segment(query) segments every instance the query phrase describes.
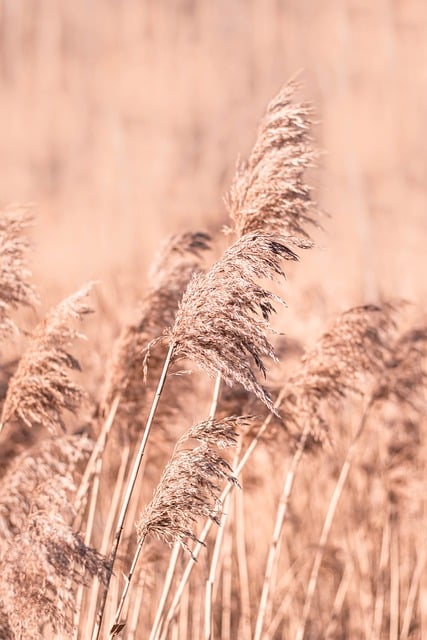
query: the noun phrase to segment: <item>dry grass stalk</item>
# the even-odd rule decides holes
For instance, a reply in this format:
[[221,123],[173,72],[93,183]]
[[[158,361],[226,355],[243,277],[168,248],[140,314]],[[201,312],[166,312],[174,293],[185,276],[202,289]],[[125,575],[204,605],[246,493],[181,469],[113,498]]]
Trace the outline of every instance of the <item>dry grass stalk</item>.
[[74,588],[70,588],[70,579],[74,586],[87,583],[91,577],[96,576],[104,580],[108,572],[108,566],[102,557],[93,549],[86,546],[78,535],[74,533],[62,518],[42,511],[38,511],[30,515],[26,528],[10,542],[1,562],[0,597],[11,628],[16,638],[24,640],[43,639],[49,624],[56,633],[70,633],[72,626],[72,616],[74,609]]
[[26,255],[29,245],[24,233],[26,228],[31,224],[31,216],[26,208],[11,208],[0,212],[0,342],[11,333],[16,332],[16,326],[10,315],[12,310],[15,310],[21,306],[32,307],[39,301],[34,289],[27,281],[31,274],[27,266]]
[[[269,595],[272,585],[272,573],[277,560],[280,539],[295,478],[303,452],[310,440],[322,443],[327,435],[327,423],[324,417],[325,404],[337,406],[351,391],[362,395],[366,390],[367,377],[371,375],[371,383],[384,372],[390,354],[391,344],[391,332],[395,327],[391,306],[386,304],[382,307],[370,305],[352,309],[341,315],[333,324],[330,330],[321,337],[317,344],[303,359],[300,371],[289,379],[284,389],[288,389],[281,407],[285,420],[291,421],[303,429],[281,492],[271,544],[269,549],[254,638],[261,639]],[[363,419],[357,435],[351,446],[329,509],[319,545],[320,550],[324,549],[341,492],[348,475],[358,439],[365,423]],[[302,621],[298,631],[298,639],[302,640],[304,631],[322,556],[319,551],[316,557],[308,592]]]
[[305,246],[311,246],[310,238],[307,227],[317,225],[315,213],[316,204],[311,200],[311,188],[306,184],[304,175],[307,169],[313,166],[317,156],[313,149],[310,134],[312,111],[311,105],[304,103],[293,103],[293,97],[298,85],[294,82],[289,82],[270,103],[265,116],[260,125],[255,144],[247,162],[241,163],[237,168],[234,180],[226,201],[229,212],[234,224],[234,230],[240,237],[249,233],[266,231],[276,234],[292,236]]
[[64,410],[75,413],[80,406],[85,394],[82,388],[72,380],[68,372],[70,370],[80,370],[79,362],[67,351],[75,338],[83,337],[69,324],[73,320],[80,319],[91,311],[84,300],[88,294],[92,285],[90,283],[62,302],[48,314],[41,324],[36,329],[31,344],[21,359],[14,375],[10,381],[0,421],[4,424],[10,420],[21,421],[27,426],[40,425],[54,433],[58,433],[59,428],[65,429],[62,414]]
[[263,358],[268,357],[274,358],[274,350],[266,336],[269,326],[269,319],[274,310],[273,303],[279,301],[277,297],[255,282],[256,278],[273,278],[284,275],[280,265],[283,260],[297,260],[296,254],[284,243],[285,239],[272,234],[253,234],[245,236],[238,240],[206,274],[194,276],[183,297],[174,326],[170,333],[170,342],[174,348],[174,358],[185,357],[193,360],[213,377],[220,373],[228,385],[239,383],[247,390],[252,392],[273,411],[273,404],[268,393],[257,380],[255,370],[266,371]]

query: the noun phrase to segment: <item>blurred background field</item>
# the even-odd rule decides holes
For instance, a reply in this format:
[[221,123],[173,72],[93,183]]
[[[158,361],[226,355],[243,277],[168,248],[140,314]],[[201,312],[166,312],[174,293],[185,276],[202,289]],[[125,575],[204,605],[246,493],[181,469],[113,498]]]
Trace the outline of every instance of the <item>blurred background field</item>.
[[127,282],[140,287],[157,244],[165,234],[182,229],[219,228],[227,221],[222,199],[230,183],[237,157],[246,155],[254,141],[257,124],[269,100],[290,77],[301,71],[302,96],[313,102],[319,124],[314,133],[322,152],[321,169],[313,174],[319,203],[332,216],[324,221],[327,233],[319,237],[321,249],[305,257],[298,269],[298,294],[294,304],[304,306],[304,298],[333,311],[387,294],[417,300],[426,300],[427,164],[427,4],[421,0],[286,0],[186,0],[109,2],[98,0],[2,0],[0,40],[0,201],[3,206],[12,202],[34,203],[36,213],[34,273],[50,302],[92,277],[113,285],[119,303],[131,303]]

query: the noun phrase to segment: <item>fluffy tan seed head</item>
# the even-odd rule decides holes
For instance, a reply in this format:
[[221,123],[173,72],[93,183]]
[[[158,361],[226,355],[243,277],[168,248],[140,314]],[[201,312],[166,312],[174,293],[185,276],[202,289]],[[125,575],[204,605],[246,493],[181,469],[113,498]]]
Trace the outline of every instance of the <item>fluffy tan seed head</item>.
[[284,235],[292,236],[307,245],[311,243],[308,227],[317,225],[315,211],[316,205],[311,198],[311,188],[305,183],[305,171],[312,166],[317,156],[312,147],[310,135],[312,108],[309,104],[292,102],[297,85],[295,82],[289,82],[269,104],[266,114],[259,127],[257,139],[248,160],[237,168],[236,174],[226,201],[229,212],[234,224],[234,231],[239,235],[256,232],[269,232]]
[[384,375],[390,353],[395,328],[394,315],[394,308],[387,303],[380,306],[369,305],[353,308],[338,317],[327,332],[322,335],[315,347],[304,355],[299,370],[286,382],[287,392],[282,403],[281,410],[285,423],[297,425],[298,429],[303,429],[305,425],[310,424],[312,441],[321,443],[328,439],[328,422],[324,411],[330,405],[337,407],[343,398],[350,393],[362,394],[370,389],[372,393],[378,379]]
[[247,390],[254,393],[273,411],[273,406],[270,396],[258,381],[255,372],[258,368],[265,376],[264,357],[274,358],[273,348],[267,337],[270,317],[274,310],[274,303],[281,300],[255,281],[262,278],[272,279],[284,275],[281,266],[282,260],[297,260],[297,256],[285,243],[285,239],[277,235],[252,233],[240,238],[207,273],[194,276],[183,297],[170,338],[175,346],[175,356],[190,358],[211,375],[220,372],[227,384],[240,383]]
[[21,306],[33,307],[38,301],[34,288],[27,282],[30,275],[27,265],[26,256],[28,248],[28,242],[24,235],[24,231],[31,221],[31,217],[28,211],[22,208],[15,208],[0,212],[0,342],[11,332],[16,331],[16,327],[10,315],[11,311]]
[[85,395],[83,389],[70,378],[69,370],[80,370],[79,362],[67,351],[73,340],[81,336],[71,325],[72,320],[79,319],[92,310],[86,304],[85,299],[91,287],[89,284],[62,302],[48,314],[44,320],[36,329],[31,344],[21,359],[14,375],[10,380],[1,418],[3,424],[11,420],[21,421],[29,427],[33,425],[40,425],[54,432],[63,426],[62,414],[65,409],[75,413]]

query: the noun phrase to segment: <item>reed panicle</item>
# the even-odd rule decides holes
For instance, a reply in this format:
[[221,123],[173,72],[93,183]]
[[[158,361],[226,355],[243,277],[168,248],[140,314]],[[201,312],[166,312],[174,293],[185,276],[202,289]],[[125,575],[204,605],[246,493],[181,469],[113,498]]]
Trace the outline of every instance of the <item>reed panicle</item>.
[[67,502],[64,492],[70,494],[74,489],[74,481],[81,470],[81,466],[88,457],[92,448],[92,443],[86,436],[78,435],[50,436],[21,454],[15,459],[2,479],[0,490],[0,551],[4,545],[4,541],[9,540],[23,530],[27,518],[33,510],[46,511],[52,511],[54,506],[63,507]]
[[24,233],[31,222],[31,217],[27,209],[18,207],[0,211],[0,341],[17,330],[16,326],[10,315],[12,311],[22,306],[33,307],[38,303],[38,298],[33,287],[28,281],[31,274],[28,268],[26,257],[29,245]]
[[83,337],[69,324],[92,311],[85,301],[92,285],[90,283],[66,299],[50,312],[36,329],[29,347],[21,359],[15,373],[10,380],[0,422],[4,424],[12,420],[21,421],[28,427],[40,425],[54,433],[60,428],[65,429],[62,414],[65,409],[75,414],[85,396],[83,389],[71,379],[68,370],[80,370],[79,362],[69,353],[69,347],[76,338]]
[[378,377],[384,375],[390,355],[395,327],[394,314],[395,308],[391,305],[386,303],[380,306],[368,305],[353,308],[339,316],[333,323],[329,330],[322,335],[315,347],[306,353],[297,372],[288,380],[281,408],[282,417],[287,425],[296,425],[299,432],[304,426],[310,425],[310,439],[312,443],[325,443],[328,439],[328,421],[326,410],[328,406],[338,407],[343,398],[350,393],[363,394],[370,386],[372,394]]
[[174,326],[169,333],[170,343],[174,345],[174,358],[185,357],[195,361],[199,367],[214,376],[219,372],[227,384],[239,383],[248,391],[253,392],[270,410],[275,411],[270,396],[257,380],[255,370],[260,370],[265,376],[266,370],[263,359],[267,357],[275,358],[273,348],[265,333],[270,329],[269,319],[274,310],[273,302],[282,302],[279,298],[255,282],[255,278],[273,279],[277,276],[284,276],[281,266],[282,260],[298,260],[296,254],[284,243],[284,239],[273,234],[254,234],[244,236],[235,242],[206,274],[196,274],[191,281],[183,297]]
[[425,410],[425,400],[423,396],[423,391],[427,382],[427,371],[426,367],[427,351],[427,327],[421,326],[409,330],[399,335],[394,344],[383,377],[377,384],[376,395],[379,399],[393,399],[396,404],[409,405],[418,412]]
[[75,587],[80,584],[87,584],[94,575],[105,582],[109,569],[105,560],[93,549],[85,545],[79,535],[73,532],[61,516],[43,511],[36,511],[29,516],[25,529],[10,541],[0,563],[0,599],[10,627],[15,637],[24,640],[44,639],[49,624],[62,637],[71,631],[75,597]]
[[218,501],[222,489],[217,481],[226,480],[238,484],[229,464],[217,451],[217,447],[226,448],[235,446],[237,441],[237,428],[247,424],[247,418],[230,418],[224,421],[206,420],[192,427],[179,441],[177,446],[181,446],[190,439],[197,439],[202,443],[192,449],[177,450],[165,468],[152,500],[144,509],[136,525],[140,541],[148,535],[155,536],[170,546],[179,541],[185,549],[190,550],[188,541],[199,542],[193,529],[199,517],[209,517],[218,524],[220,523],[220,505]]
[[[137,320],[124,327],[115,343],[110,361],[107,366],[105,382],[101,395],[101,410],[105,414],[117,393],[121,394],[119,411],[124,417],[143,420],[143,416],[138,418],[145,404],[146,397],[141,382],[143,376],[144,350],[149,342],[160,335],[164,329],[172,325],[174,321],[179,302],[193,274],[201,269],[201,253],[209,249],[210,237],[206,234],[199,232],[176,234],[167,239],[150,269],[150,284],[146,295],[142,301],[138,314]],[[153,350],[150,356],[150,370],[155,378],[161,370],[164,354],[158,350]]]
[[313,149],[310,135],[312,108],[308,103],[294,103],[293,98],[298,85],[291,81],[281,90],[268,106],[266,114],[260,125],[256,141],[248,160],[239,164],[229,193],[226,199],[227,208],[233,221],[234,231],[240,236],[250,233],[266,231],[282,235],[293,236],[296,242],[303,246],[311,246],[311,239],[307,227],[317,226],[315,211],[316,204],[311,197],[311,188],[305,183],[305,171],[313,165],[318,155]]

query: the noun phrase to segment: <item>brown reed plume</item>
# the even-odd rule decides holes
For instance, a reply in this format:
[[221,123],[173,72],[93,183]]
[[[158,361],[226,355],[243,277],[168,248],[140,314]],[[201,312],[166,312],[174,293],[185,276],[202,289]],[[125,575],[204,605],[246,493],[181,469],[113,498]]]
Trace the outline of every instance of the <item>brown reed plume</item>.
[[1,417],[0,427],[11,420],[20,421],[29,427],[41,426],[53,432],[64,429],[62,414],[64,410],[76,413],[85,395],[83,389],[71,379],[68,370],[81,370],[78,361],[69,353],[68,349],[76,338],[83,337],[69,323],[74,320],[79,319],[92,311],[84,300],[88,294],[92,285],[90,283],[66,299],[50,312],[36,329],[30,345],[20,361],[17,369],[10,381]]
[[75,587],[80,584],[87,584],[94,575],[104,581],[109,570],[107,563],[95,550],[86,546],[79,535],[73,532],[61,516],[43,511],[37,511],[29,516],[25,529],[11,540],[3,555],[0,565],[0,599],[7,617],[9,626],[15,637],[24,640],[43,639],[49,624],[62,637],[72,631],[72,616],[74,609]]
[[21,208],[11,208],[0,212],[0,342],[12,332],[17,331],[16,326],[10,315],[12,311],[21,306],[33,307],[38,301],[34,288],[27,282],[31,274],[27,266],[26,255],[29,245],[24,233],[31,222],[31,217],[27,209]]
[[175,359],[184,357],[194,360],[198,366],[212,375],[220,373],[228,384],[239,383],[247,390],[254,393],[270,410],[274,410],[270,396],[257,380],[255,370],[260,370],[265,376],[266,370],[263,360],[267,356],[274,359],[274,350],[266,335],[270,327],[269,319],[274,310],[273,303],[281,300],[257,283],[254,279],[271,278],[284,275],[280,265],[282,260],[298,260],[296,254],[285,244],[282,237],[271,234],[252,233],[239,239],[226,251],[221,259],[205,274],[195,274],[184,295],[173,327],[169,334],[170,343],[173,347]]
[[[247,425],[248,418],[232,417],[222,421],[218,421],[211,418],[195,425],[182,436],[177,443],[174,454],[164,470],[152,500],[145,508],[136,524],[138,536],[138,543],[115,616],[114,623],[110,630],[109,639],[114,638],[125,624],[120,617],[145,539],[149,535],[156,537],[170,546],[179,543],[192,554],[189,544],[190,541],[201,544],[194,531],[195,525],[200,517],[208,517],[219,525],[221,521],[220,517],[221,505],[219,498],[221,491],[218,481],[227,480],[234,485],[239,485],[228,462],[219,454],[218,449],[236,446],[238,436],[236,428]],[[180,447],[192,440],[197,440],[202,443],[195,448],[180,449]],[[172,555],[177,557],[177,552]]]
[[351,393],[362,394],[368,391],[369,384],[372,394],[379,375],[384,376],[391,353],[393,331],[395,327],[394,308],[391,304],[385,303],[381,305],[366,305],[353,308],[342,314],[334,321],[328,331],[323,334],[317,344],[303,356],[299,369],[286,383],[285,388],[286,392],[281,406],[281,414],[288,428],[296,427],[299,434],[305,426],[309,431],[309,439],[312,443],[322,444],[329,439],[327,408],[337,409],[344,397]]
[[[16,457],[2,480],[0,487],[0,551],[4,547],[4,543],[24,529],[27,518],[32,511],[53,511],[55,506],[61,507],[67,503],[62,491],[72,493],[74,489],[74,482],[81,470],[81,466],[88,457],[92,447],[92,443],[86,436],[78,435],[55,435],[47,438]],[[45,490],[53,483],[53,491]]]
[[303,246],[310,246],[311,242],[307,226],[318,226],[315,213],[316,204],[311,197],[311,188],[305,183],[305,171],[313,165],[318,155],[313,149],[310,135],[312,108],[308,103],[293,103],[293,96],[299,84],[292,81],[285,85],[268,106],[266,114],[260,125],[256,141],[248,160],[238,166],[230,191],[226,200],[227,207],[234,224],[234,231],[240,236],[253,232],[266,231],[276,234],[291,236]]
[[[201,270],[201,253],[210,248],[210,237],[204,232],[174,234],[164,244],[150,270],[150,281],[149,288],[140,306],[137,320],[124,327],[114,345],[112,355],[106,369],[106,376],[101,395],[100,405],[102,413],[106,414],[116,394],[120,393],[119,413],[129,422],[129,417],[140,422],[144,420],[142,413],[146,400],[146,394],[141,383],[143,376],[144,350],[150,341],[161,334],[163,330],[173,324],[179,302],[192,274]],[[150,371],[159,374],[165,355],[157,350],[153,350],[150,359]]]

